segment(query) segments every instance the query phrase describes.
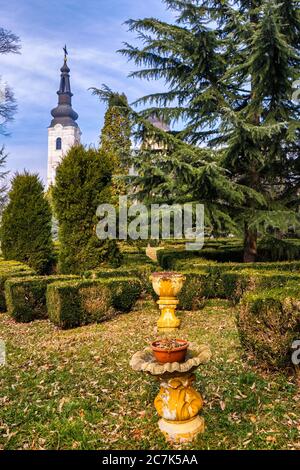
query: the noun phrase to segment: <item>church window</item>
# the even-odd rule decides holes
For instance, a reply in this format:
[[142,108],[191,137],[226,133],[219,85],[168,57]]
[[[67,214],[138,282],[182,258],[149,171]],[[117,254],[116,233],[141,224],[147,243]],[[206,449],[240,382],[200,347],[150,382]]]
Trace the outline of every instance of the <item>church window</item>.
[[60,137],[56,139],[56,150],[61,150],[62,148],[62,140]]

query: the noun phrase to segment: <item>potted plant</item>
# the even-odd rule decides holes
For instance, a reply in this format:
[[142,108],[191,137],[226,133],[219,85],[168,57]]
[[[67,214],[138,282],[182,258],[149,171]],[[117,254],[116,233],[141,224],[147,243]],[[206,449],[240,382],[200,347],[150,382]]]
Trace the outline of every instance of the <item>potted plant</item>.
[[151,343],[152,349],[155,359],[160,363],[184,362],[189,344],[188,341],[183,340],[179,339],[159,339]]

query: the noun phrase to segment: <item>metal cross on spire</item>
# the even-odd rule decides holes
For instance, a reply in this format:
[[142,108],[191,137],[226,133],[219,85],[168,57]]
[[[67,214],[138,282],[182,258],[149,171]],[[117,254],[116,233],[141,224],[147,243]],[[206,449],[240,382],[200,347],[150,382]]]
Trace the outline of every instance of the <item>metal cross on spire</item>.
[[67,46],[65,45],[63,49],[64,53],[64,60],[67,61],[68,51],[67,50]]

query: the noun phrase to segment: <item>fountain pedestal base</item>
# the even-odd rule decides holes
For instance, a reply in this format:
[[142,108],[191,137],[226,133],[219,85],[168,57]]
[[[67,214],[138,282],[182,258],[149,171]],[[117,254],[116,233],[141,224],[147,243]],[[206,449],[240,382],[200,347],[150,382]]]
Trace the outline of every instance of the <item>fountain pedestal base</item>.
[[204,430],[204,419],[197,415],[203,407],[203,399],[199,392],[194,389],[192,385],[195,380],[195,374],[178,374],[174,373],[171,377],[166,379],[160,378],[161,384],[160,391],[154,402],[157,412],[162,419],[159,422],[159,426],[168,441],[175,442],[192,441],[198,434]]
[[200,366],[208,362],[211,356],[210,348],[205,345],[199,345],[196,350],[192,349],[188,349],[186,359],[182,364],[177,362],[161,364],[156,361],[150,348],[137,352],[132,358],[130,364],[135,371],[139,371],[147,373],[159,380],[160,384],[160,389],[154,403],[157,412],[161,419],[159,421],[159,428],[169,443],[175,443],[190,442],[200,434],[204,432],[204,418],[198,414],[203,409],[203,399],[201,395],[193,386],[195,379],[194,371]]
[[173,421],[173,422],[162,419],[158,421],[159,428],[164,435],[167,441],[175,443],[191,442],[193,440],[200,434],[204,432],[205,429],[204,418],[200,416],[196,416],[196,417],[191,419],[191,420],[179,422]]

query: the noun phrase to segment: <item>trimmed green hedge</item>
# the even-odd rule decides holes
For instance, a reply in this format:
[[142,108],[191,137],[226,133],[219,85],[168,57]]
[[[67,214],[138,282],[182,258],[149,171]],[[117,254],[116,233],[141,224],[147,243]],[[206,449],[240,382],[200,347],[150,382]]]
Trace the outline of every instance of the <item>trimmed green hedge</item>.
[[182,249],[180,250],[173,250],[163,249],[158,251],[157,256],[158,263],[163,270],[175,270],[177,266],[177,262],[181,260],[187,261],[194,258],[201,257],[200,252],[188,251]]
[[221,286],[219,291],[222,290],[225,298],[232,300],[234,303],[238,303],[243,296],[245,292],[265,289],[280,288],[284,288],[289,283],[294,280],[298,280],[300,286],[300,273],[271,271],[260,271],[248,269],[249,270],[226,272],[221,274]]
[[26,323],[38,319],[44,319],[48,317],[47,313],[46,296],[47,286],[51,283],[68,279],[77,279],[78,277],[70,275],[71,276],[41,276],[12,278],[7,280],[5,283],[5,294],[8,312],[16,321]]
[[207,298],[209,287],[209,281],[207,273],[203,272],[197,272],[197,274],[193,273],[186,272],[182,273],[186,276],[186,280],[180,293],[178,297],[179,301],[179,309],[190,311],[193,310],[198,310],[204,306],[205,298]]
[[115,278],[119,278],[136,276],[139,272],[137,268],[136,269],[132,268],[128,269],[111,269],[107,268],[109,269],[99,269],[95,270],[87,271],[83,273],[83,277],[87,279],[98,279]]
[[282,270],[300,270],[300,261],[285,261],[269,262],[243,263],[243,249],[234,245],[221,246],[217,249],[211,248],[205,248],[199,251],[188,251],[181,249],[174,249],[172,250],[166,249],[158,251],[158,262],[162,269],[167,270],[197,269],[198,266],[202,270],[203,265],[210,266],[215,265],[222,269],[226,269],[225,265],[236,266],[236,269],[254,268],[261,269],[276,269],[276,266],[282,266]]
[[222,276],[217,272],[201,271],[197,270],[197,272],[189,271],[182,271],[186,278],[182,290],[178,296],[179,302],[179,309],[190,311],[191,310],[197,310],[203,307],[206,299],[217,298],[226,298],[225,295]]
[[300,273],[292,271],[290,272],[286,271],[280,272],[268,270],[262,271],[250,269],[244,270],[235,270],[227,272],[217,267],[213,266],[206,269],[204,265],[202,271],[182,271],[186,278],[183,288],[179,296],[179,308],[183,310],[196,310],[204,306],[205,299],[216,298],[222,298],[230,300],[237,304],[246,291],[260,290],[266,288],[283,287],[294,280],[300,280]]
[[300,260],[300,247],[299,240],[279,239],[273,236],[268,235],[259,240],[258,245],[258,255],[260,259],[272,261],[289,260]]
[[101,268],[94,270],[87,271],[83,273],[83,277],[87,279],[102,279],[132,277],[138,277],[141,281],[143,290],[148,293],[152,293],[152,284],[149,278],[152,272],[154,272],[157,267],[154,263],[151,263],[140,266],[123,266],[117,269]]
[[[177,250],[176,248],[159,250],[157,256],[158,262],[161,267],[166,270],[180,270],[186,268],[190,269],[194,265],[200,264],[225,263],[234,263],[243,265],[243,247],[234,243],[209,245],[206,241],[205,246],[202,250],[194,251],[187,251],[182,248]],[[268,264],[273,261],[271,251],[267,257],[266,252],[266,248],[265,250],[258,259],[260,260],[253,265]],[[295,243],[286,242],[285,245],[293,247],[294,251],[300,251],[299,246]],[[300,270],[299,256],[294,256],[295,262]],[[289,259],[288,255],[286,258],[277,256],[280,259]],[[284,263],[284,261],[274,261],[279,264]],[[250,264],[246,264],[246,267],[250,267]],[[288,264],[287,260],[284,264]]]
[[220,247],[220,249],[210,248],[206,248],[197,251],[175,250],[158,250],[157,256],[159,265],[165,270],[171,270],[181,268],[182,264],[189,263],[193,260],[195,262],[198,258],[202,263],[204,259],[208,263],[209,261],[220,262],[222,263],[227,262],[233,262],[242,263],[243,259],[243,249],[235,246],[229,246]]
[[137,300],[140,296],[142,288],[141,283],[138,279],[130,278],[124,278],[120,279],[109,279],[66,281],[50,284],[47,289],[47,307],[50,320],[59,327],[66,329],[76,327],[90,323],[102,321],[109,318],[116,312],[129,312],[132,308]]
[[205,267],[207,271],[211,272],[214,271],[214,272],[218,271],[221,273],[231,271],[240,271],[248,269],[259,271],[268,271],[293,272],[300,272],[300,261],[293,261],[291,262],[283,262],[261,263],[229,263],[213,264],[209,263],[201,265],[200,266],[202,270]]
[[0,312],[6,312],[7,308],[5,296],[5,283],[7,279],[27,276],[33,275],[36,273],[26,265],[16,261],[2,261],[1,259],[0,264]]
[[300,338],[300,294],[298,282],[292,282],[283,289],[280,288],[245,294],[241,301],[240,308],[238,315],[238,329],[241,342],[245,350],[253,354],[256,360],[264,365],[274,367],[284,367],[292,364],[291,362],[292,346],[293,341]]

